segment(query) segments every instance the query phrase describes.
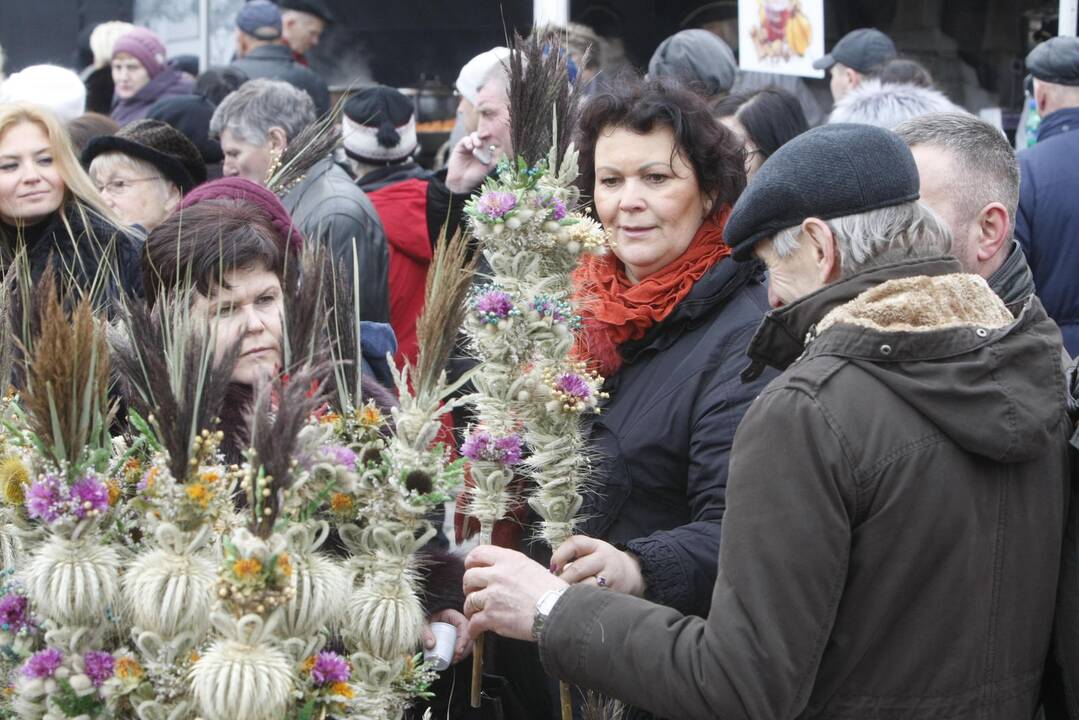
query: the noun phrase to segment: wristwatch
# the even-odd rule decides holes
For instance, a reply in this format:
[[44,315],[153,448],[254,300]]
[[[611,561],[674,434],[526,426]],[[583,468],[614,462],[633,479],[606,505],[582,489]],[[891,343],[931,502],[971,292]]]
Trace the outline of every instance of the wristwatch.
[[544,593],[536,604],[536,608],[531,631],[533,641],[538,642],[541,636],[547,618],[562,595],[569,587],[556,590],[551,590]]

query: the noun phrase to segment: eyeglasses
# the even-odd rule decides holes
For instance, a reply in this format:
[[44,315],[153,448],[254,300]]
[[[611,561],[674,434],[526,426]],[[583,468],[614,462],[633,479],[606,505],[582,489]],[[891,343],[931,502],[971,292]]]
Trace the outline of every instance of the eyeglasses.
[[152,177],[131,179],[127,180],[122,179],[114,180],[101,184],[94,183],[99,193],[104,194],[107,192],[115,196],[121,196],[131,189],[134,184],[142,182],[161,180],[161,176],[154,176]]

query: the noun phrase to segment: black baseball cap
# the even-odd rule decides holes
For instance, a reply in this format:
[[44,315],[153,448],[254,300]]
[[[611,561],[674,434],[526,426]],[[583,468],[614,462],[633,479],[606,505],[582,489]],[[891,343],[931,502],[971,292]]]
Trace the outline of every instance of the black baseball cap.
[[838,62],[862,73],[868,73],[898,56],[893,40],[881,31],[870,28],[863,28],[852,31],[839,40],[830,53],[813,62],[814,69],[829,69]]

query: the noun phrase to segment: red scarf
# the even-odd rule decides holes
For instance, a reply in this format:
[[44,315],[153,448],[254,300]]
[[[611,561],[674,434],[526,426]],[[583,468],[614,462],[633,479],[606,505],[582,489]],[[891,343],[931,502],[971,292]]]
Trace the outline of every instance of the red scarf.
[[576,355],[589,360],[602,375],[609,377],[619,370],[622,363],[619,347],[629,341],[642,338],[653,325],[664,320],[689,293],[704,273],[732,251],[723,240],[723,230],[731,211],[730,206],[724,206],[716,215],[705,220],[682,255],[659,271],[634,284],[627,276],[621,262],[611,253],[586,258],[575,272],[573,278],[577,296],[582,302],[583,331],[577,342]]

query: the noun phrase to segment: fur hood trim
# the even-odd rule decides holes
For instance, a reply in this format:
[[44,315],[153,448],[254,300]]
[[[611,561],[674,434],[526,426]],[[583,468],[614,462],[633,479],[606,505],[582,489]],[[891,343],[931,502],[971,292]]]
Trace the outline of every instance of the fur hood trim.
[[851,301],[832,310],[817,325],[818,334],[835,324],[853,325],[880,332],[924,332],[956,327],[983,327],[989,329],[1001,328],[1013,322],[1014,318],[1003,302],[990,288],[984,279],[977,275],[956,273],[938,276],[919,276],[889,280],[864,292]]

